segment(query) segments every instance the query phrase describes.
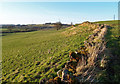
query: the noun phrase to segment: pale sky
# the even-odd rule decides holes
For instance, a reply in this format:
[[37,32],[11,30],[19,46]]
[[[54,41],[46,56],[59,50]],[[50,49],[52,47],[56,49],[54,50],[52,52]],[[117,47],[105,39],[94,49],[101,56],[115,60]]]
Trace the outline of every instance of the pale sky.
[[0,5],[0,24],[40,24],[48,22],[54,22],[61,21],[63,23],[69,23],[73,22],[74,24],[76,23],[80,23],[86,21],[100,21],[109,20],[113,20],[114,13],[115,15],[117,20],[118,18],[118,2],[9,2],[5,1],[7,2],[1,2]]

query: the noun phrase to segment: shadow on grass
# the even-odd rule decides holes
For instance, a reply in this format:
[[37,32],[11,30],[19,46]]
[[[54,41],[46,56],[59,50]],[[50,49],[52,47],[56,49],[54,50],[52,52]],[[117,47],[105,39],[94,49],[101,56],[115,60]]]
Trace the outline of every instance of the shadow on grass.
[[119,82],[120,84],[120,35],[118,35],[118,31],[119,29],[118,28],[113,26],[114,27],[111,27],[109,28],[107,33],[105,37],[107,40],[106,48],[107,47],[108,48],[111,55],[109,58],[108,66],[106,70],[108,77],[109,78],[108,81],[113,82]]

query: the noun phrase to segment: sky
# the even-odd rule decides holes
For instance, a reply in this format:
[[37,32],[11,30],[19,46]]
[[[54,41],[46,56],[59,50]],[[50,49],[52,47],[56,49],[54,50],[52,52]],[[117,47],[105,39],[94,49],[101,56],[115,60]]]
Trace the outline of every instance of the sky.
[[1,2],[0,5],[0,24],[41,24],[50,22],[54,23],[55,22],[62,21],[60,22],[69,24],[72,22],[75,24],[77,23],[81,23],[85,21],[89,21],[91,22],[98,21],[113,20],[115,14],[116,21],[118,18],[118,2]]

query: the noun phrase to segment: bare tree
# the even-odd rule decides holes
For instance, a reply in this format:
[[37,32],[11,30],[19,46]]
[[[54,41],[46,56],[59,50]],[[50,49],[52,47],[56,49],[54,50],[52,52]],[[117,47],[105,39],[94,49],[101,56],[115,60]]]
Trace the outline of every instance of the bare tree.
[[62,28],[62,23],[60,22],[56,22],[55,24],[55,28],[58,30]]

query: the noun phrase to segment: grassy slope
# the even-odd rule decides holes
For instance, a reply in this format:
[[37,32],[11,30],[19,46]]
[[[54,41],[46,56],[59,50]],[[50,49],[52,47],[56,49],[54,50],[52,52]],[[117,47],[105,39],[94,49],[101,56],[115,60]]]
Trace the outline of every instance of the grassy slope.
[[[70,30],[71,28],[59,30],[59,31],[54,30],[38,31],[32,32],[7,34],[4,36],[2,38],[3,45],[2,43],[2,68],[3,68],[2,72],[3,77],[2,78],[3,82],[6,81],[31,81],[38,82],[42,79],[46,77],[49,78],[56,76],[56,72],[63,67],[66,62],[69,58],[68,54],[70,51],[74,51],[80,47],[82,44],[83,46],[83,42],[88,35],[92,33],[92,31],[87,31],[87,27],[81,28],[83,27],[79,27],[76,29]],[[77,33],[73,35],[72,34],[73,31],[76,31]],[[82,31],[81,32],[77,31],[78,29]],[[61,33],[65,31],[67,32],[65,33]],[[65,35],[68,34],[69,34],[69,36]]]
[[[120,78],[120,36],[119,38],[120,34],[120,30],[118,24],[120,24],[117,20],[113,21],[105,21],[95,22],[97,23],[104,24],[108,24],[112,27],[110,28],[109,28],[107,33],[105,37],[106,37],[107,45],[107,47],[112,55],[112,57],[110,56],[108,56],[109,60],[110,60],[108,64],[109,64],[109,66],[104,75],[102,79],[102,81],[117,82],[119,82]],[[109,76],[108,77],[108,78],[105,77]]]
[[[35,81],[37,82],[46,77],[49,78],[56,76],[56,72],[61,68],[63,67],[65,62],[69,59],[68,55],[69,51],[78,49],[82,44],[83,46],[83,41],[85,40],[85,36],[86,37],[92,33],[92,31],[87,31],[87,27],[82,28],[78,27],[78,28],[71,30],[70,29],[72,28],[63,29],[65,30],[55,31],[56,30],[40,31],[30,32],[24,33],[8,34],[5,36],[3,36],[2,43],[3,41],[2,49],[3,47],[2,54],[2,65],[3,71],[2,69],[3,75],[3,81]],[[94,23],[109,24],[113,27],[108,29],[108,32],[106,36],[107,44],[107,46],[114,57],[110,59],[116,59],[109,62],[114,61],[108,65],[111,65],[103,75],[100,80],[102,81],[106,81],[106,77],[109,76],[110,76],[108,80],[116,81],[119,81],[120,76],[119,72],[120,66],[119,67],[120,63],[119,61],[120,59],[119,51],[120,53],[120,41],[118,37],[119,36],[120,36],[117,24],[118,24],[118,21],[99,21],[101,22],[96,22]],[[72,33],[70,33],[74,31],[76,31],[78,32],[77,33],[72,35]],[[65,31],[66,31],[64,35],[64,33],[61,33]],[[106,75],[106,73],[109,74],[111,75]],[[82,30],[80,31],[77,30]],[[113,73],[112,75],[110,74]],[[40,61],[40,65],[39,63]]]
[[118,24],[118,20],[112,20],[110,21],[102,21],[94,22],[94,23],[107,24]]

